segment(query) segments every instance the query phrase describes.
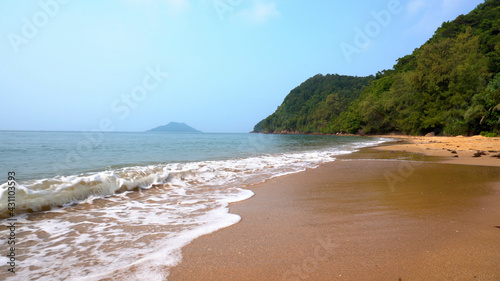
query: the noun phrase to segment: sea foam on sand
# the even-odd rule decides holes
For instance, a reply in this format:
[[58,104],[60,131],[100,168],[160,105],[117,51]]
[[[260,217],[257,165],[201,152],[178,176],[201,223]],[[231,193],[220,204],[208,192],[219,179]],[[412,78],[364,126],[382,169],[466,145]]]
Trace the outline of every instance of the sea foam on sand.
[[[374,145],[386,140],[377,139],[324,150],[262,156],[229,160],[163,164],[144,167],[127,167],[119,170],[21,183],[19,195],[27,200],[28,208],[31,200],[37,205],[60,206],[47,211],[17,216],[19,244],[18,242],[19,263],[15,276],[0,272],[0,279],[9,280],[99,280],[107,278],[125,280],[163,280],[169,275],[169,268],[179,263],[182,259],[181,248],[200,236],[237,223],[241,218],[228,212],[229,203],[249,199],[254,193],[241,187],[259,183],[276,176],[299,172],[326,162],[334,161],[336,155],[350,153],[361,147]],[[86,196],[56,196],[68,191]]]

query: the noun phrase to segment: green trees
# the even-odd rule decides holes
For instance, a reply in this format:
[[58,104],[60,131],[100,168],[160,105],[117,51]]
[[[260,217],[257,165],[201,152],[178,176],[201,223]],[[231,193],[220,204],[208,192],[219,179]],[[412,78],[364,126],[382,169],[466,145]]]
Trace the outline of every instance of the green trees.
[[467,15],[461,15],[451,22],[445,22],[429,41],[409,55],[399,59],[393,69],[382,71],[375,76],[362,78],[334,75],[317,75],[290,92],[280,108],[272,115],[257,125],[254,131],[267,132],[295,132],[308,133],[313,132],[330,133],[343,132],[376,134],[394,132],[409,134],[425,134],[432,131],[446,135],[469,135],[484,132],[499,133],[500,126],[500,0],[487,0]]
[[359,97],[364,87],[368,85],[374,76],[364,77],[357,77],[334,75],[325,75],[318,74],[291,91],[282,104],[273,114],[259,123],[254,127],[254,131],[259,132],[280,132],[317,133],[324,133],[328,132],[328,125],[355,100]]

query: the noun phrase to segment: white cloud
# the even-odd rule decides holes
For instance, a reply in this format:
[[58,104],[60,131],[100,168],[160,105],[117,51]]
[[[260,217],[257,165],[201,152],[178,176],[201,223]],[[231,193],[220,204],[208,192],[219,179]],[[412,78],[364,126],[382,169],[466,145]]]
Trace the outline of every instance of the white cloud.
[[479,0],[411,0],[407,5],[406,9],[409,16],[407,20],[415,23],[413,25],[406,33],[410,36],[421,36],[427,38],[433,35],[437,28],[441,26],[443,22],[452,20],[461,13],[466,13],[475,6],[474,2]]
[[469,0],[443,0],[442,5],[442,13],[445,15],[452,15],[457,13],[462,7],[467,6],[467,5],[469,2]]
[[118,0],[134,8],[138,8],[149,9],[157,10],[163,7],[166,8],[168,12],[176,14],[183,12],[189,8],[189,0]]
[[412,0],[414,1],[410,1],[407,5],[407,11],[410,16],[414,16],[427,6],[427,3],[424,1],[426,0]]
[[455,15],[459,11],[470,5],[471,1],[472,2],[478,1],[464,0],[411,0],[406,4],[406,8],[407,12],[411,17],[423,11],[426,14],[432,14],[439,17]]
[[174,9],[175,12],[181,12],[185,10],[189,7],[189,3],[188,0],[162,0],[166,2],[167,6],[168,6]]
[[252,23],[264,23],[274,18],[279,17],[280,14],[274,2],[266,2],[259,0],[257,0],[254,5],[247,9],[243,10],[236,15],[236,17]]

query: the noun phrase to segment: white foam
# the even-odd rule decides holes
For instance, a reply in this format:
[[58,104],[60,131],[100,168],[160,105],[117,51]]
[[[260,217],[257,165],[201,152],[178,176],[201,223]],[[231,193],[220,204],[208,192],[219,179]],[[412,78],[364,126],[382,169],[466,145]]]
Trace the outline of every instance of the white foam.
[[[105,278],[124,280],[142,280],[146,275],[153,280],[165,280],[168,274],[164,267],[172,267],[181,261],[181,248],[197,237],[237,223],[241,217],[228,213],[228,203],[248,199],[254,194],[250,191],[235,188],[225,192],[215,193],[208,189],[189,195],[179,200],[170,198],[168,192],[156,194],[152,204],[147,202],[152,197],[145,193],[137,201],[119,197],[110,198],[104,209],[96,210],[85,208],[84,204],[67,209],[65,213],[55,212],[58,218],[41,220],[24,220],[19,235],[23,238],[20,247],[27,258],[23,263],[23,267],[12,280],[30,280],[34,279],[47,280],[83,280],[98,280]],[[175,205],[175,200],[185,202],[189,200],[191,204]],[[22,243],[33,244],[28,248],[23,248]],[[136,275],[130,276],[131,271]],[[189,194],[195,190],[188,190]]]
[[[42,200],[70,200],[64,203],[53,201],[57,205],[79,200],[80,204],[58,208],[36,215],[23,215],[17,219],[21,225],[17,230],[20,238],[18,246],[22,250],[25,260],[14,278],[0,272],[0,279],[13,280],[99,280],[105,278],[124,280],[166,280],[170,268],[182,260],[181,248],[200,236],[237,223],[242,218],[228,212],[228,204],[250,198],[253,193],[240,187],[261,182],[272,177],[293,173],[316,167],[322,163],[333,161],[337,155],[349,153],[364,146],[377,144],[378,140],[370,143],[361,143],[330,150],[261,156],[231,160],[165,164],[143,167],[130,167],[114,171],[42,180],[22,183],[19,192],[28,201],[38,204]],[[124,193],[115,194],[124,185]],[[129,191],[139,187],[141,192]],[[84,198],[78,199],[81,194]]]

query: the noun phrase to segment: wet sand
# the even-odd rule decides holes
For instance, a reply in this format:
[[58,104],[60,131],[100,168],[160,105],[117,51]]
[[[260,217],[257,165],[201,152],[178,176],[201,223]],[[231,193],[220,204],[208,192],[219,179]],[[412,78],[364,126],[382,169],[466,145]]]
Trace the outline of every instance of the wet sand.
[[230,212],[242,216],[242,221],[234,226],[200,237],[183,249],[183,262],[172,270],[168,280],[417,280],[500,280],[500,227],[500,168],[436,163],[444,158],[425,157],[414,153],[364,149],[357,153],[341,157],[336,161],[305,172],[273,179],[251,188],[255,193],[254,198],[231,205]]
[[492,166],[500,167],[500,138],[489,138],[480,136],[464,137],[435,137],[407,136],[384,136],[398,139],[400,143],[388,146],[382,146],[377,149],[396,151],[403,151],[421,153],[426,155],[442,157],[441,162],[457,164]]

